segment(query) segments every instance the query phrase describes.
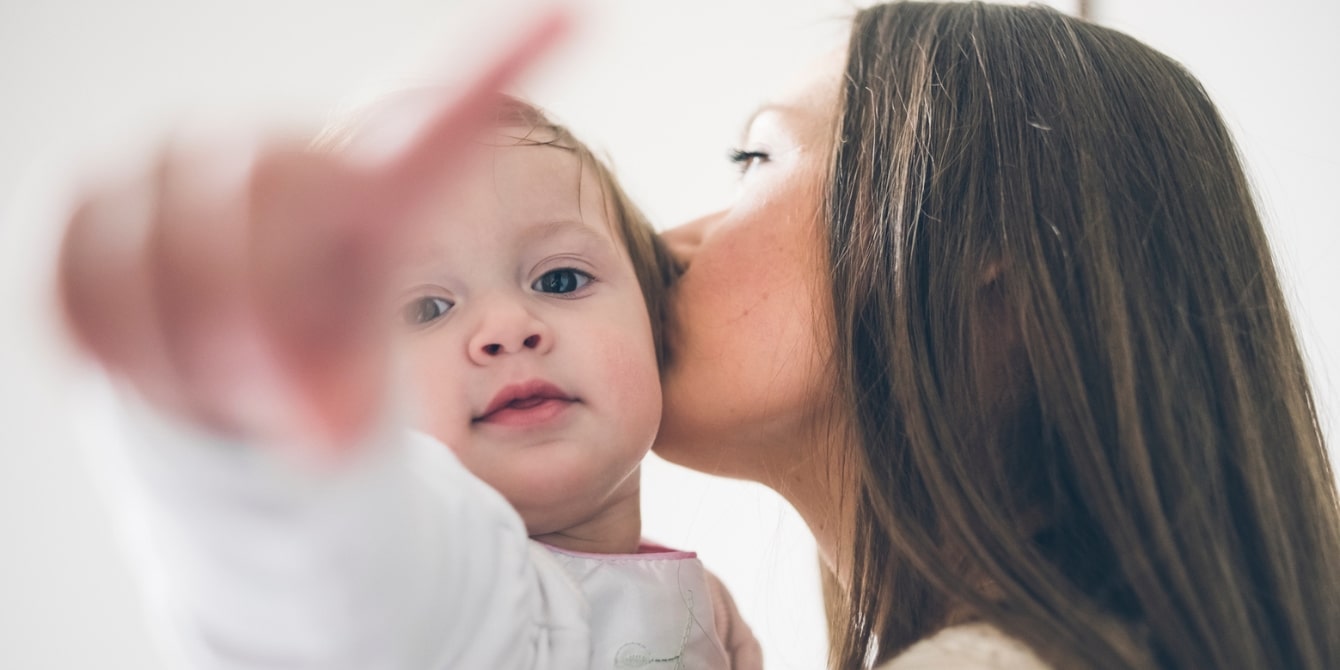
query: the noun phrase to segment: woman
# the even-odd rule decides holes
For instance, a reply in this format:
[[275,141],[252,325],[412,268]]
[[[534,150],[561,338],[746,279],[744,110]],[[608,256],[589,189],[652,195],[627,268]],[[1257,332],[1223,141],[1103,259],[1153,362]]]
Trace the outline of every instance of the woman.
[[[838,668],[880,662],[950,625],[938,638],[960,653],[916,650],[890,666],[945,663],[1008,648],[998,630],[1022,641],[1054,667],[1317,668],[1340,666],[1340,514],[1305,372],[1262,228],[1231,141],[1204,90],[1180,66],[1129,37],[1043,9],[966,4],[892,3],[859,12],[844,66],[755,118],[740,157],[746,172],[734,207],[666,234],[687,267],[679,291],[659,455],[696,469],[760,481],[783,494],[807,520],[836,579],[832,660]],[[815,304],[813,321],[796,317]]]
[[[1174,63],[1127,37],[1038,8],[896,3],[858,13],[845,62],[757,116],[737,157],[744,172],[740,198],[731,208],[666,234],[687,267],[677,294],[659,454],[699,470],[763,482],[791,500],[811,527],[831,572],[834,667],[1256,667],[1322,668],[1340,666],[1340,527],[1335,490],[1303,368],[1265,239],[1231,142],[1200,86]],[[361,216],[402,209],[427,180],[418,160],[458,146],[471,113],[442,115],[438,130],[379,178],[349,172],[320,156],[271,149],[232,191],[202,187],[203,166],[179,155],[131,187],[87,204],[67,237],[62,276],[69,315],[83,342],[115,370],[138,370],[138,386],[163,406],[219,426],[282,434],[300,419],[348,435],[381,390],[369,382],[365,329],[329,326],[371,323],[376,292],[347,280],[380,268],[387,243],[370,246]],[[144,343],[169,338],[178,351],[215,342],[209,327],[222,306],[257,321],[307,411],[289,418],[229,403],[234,388],[161,356],[148,366]],[[111,214],[143,215],[146,189],[158,204],[145,242],[122,258],[98,244]],[[182,223],[199,219],[230,235],[213,239]],[[182,286],[213,292],[219,300],[183,300]],[[302,281],[337,271],[339,282]],[[295,295],[266,289],[300,285]],[[108,266],[128,269],[106,281]],[[233,255],[205,252],[222,243]]]

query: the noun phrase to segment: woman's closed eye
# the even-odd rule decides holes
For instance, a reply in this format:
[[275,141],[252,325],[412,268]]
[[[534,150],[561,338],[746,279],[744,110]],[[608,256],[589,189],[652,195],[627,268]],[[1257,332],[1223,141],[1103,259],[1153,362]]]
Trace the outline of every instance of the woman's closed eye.
[[742,174],[746,173],[752,168],[759,164],[768,162],[771,158],[769,152],[760,150],[737,149],[730,150],[728,156],[729,160],[734,163]]
[[402,310],[402,317],[407,325],[414,326],[425,325],[444,316],[455,304],[444,298],[432,296],[423,296],[409,302]]
[[593,279],[592,275],[583,271],[572,268],[559,268],[546,272],[532,283],[532,289],[542,293],[561,294],[568,294],[580,290],[589,284]]

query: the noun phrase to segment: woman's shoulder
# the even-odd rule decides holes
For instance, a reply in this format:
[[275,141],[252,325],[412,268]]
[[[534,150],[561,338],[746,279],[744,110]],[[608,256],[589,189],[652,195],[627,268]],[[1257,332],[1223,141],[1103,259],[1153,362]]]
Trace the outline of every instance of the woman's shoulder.
[[1050,670],[1050,666],[1037,657],[1026,645],[988,624],[975,623],[948,627],[915,644],[883,666],[878,670]]

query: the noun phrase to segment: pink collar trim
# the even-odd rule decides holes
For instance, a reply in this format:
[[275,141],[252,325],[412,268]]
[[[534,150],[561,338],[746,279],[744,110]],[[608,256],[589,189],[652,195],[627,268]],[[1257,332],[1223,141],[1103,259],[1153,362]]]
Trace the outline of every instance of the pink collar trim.
[[643,539],[640,543],[635,554],[611,554],[573,551],[556,547],[542,542],[538,542],[549,550],[557,553],[575,557],[603,560],[615,559],[620,560],[662,560],[693,559],[697,558],[696,552],[676,550]]

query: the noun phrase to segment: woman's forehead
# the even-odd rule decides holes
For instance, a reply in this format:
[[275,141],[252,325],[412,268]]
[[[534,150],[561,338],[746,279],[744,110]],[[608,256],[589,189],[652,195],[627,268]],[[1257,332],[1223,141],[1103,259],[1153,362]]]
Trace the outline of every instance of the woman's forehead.
[[821,123],[826,127],[830,121],[836,117],[840,86],[843,81],[847,58],[846,47],[839,50],[834,50],[815,60],[798,78],[792,95],[797,107],[801,109],[805,117],[803,121],[807,123]]
[[846,53],[845,49],[833,51],[814,61],[794,79],[781,95],[760,106],[745,125],[747,134],[756,123],[779,124],[795,135],[804,138],[824,137],[836,118],[839,87],[846,61]]

